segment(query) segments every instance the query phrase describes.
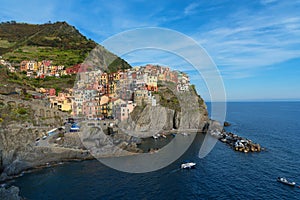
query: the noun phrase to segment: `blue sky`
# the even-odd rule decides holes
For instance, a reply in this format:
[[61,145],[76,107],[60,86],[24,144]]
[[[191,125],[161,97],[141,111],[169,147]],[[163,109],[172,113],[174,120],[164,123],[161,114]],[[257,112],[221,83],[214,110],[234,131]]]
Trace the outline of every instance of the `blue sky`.
[[[161,27],[171,29],[182,33],[194,39],[207,51],[219,69],[223,79],[228,100],[300,100],[300,85],[298,81],[300,73],[300,0],[222,0],[212,1],[208,0],[196,1],[168,1],[164,0],[156,1],[133,0],[129,1],[104,1],[99,0],[83,1],[72,0],[60,1],[55,0],[47,1],[21,1],[9,0],[1,3],[0,16],[1,21],[15,20],[19,22],[36,23],[44,23],[50,21],[66,21],[77,28],[86,36],[100,43],[107,38],[120,32],[136,28],[149,27]],[[163,64],[189,72],[193,82],[197,85],[198,90],[206,100],[210,99],[204,84],[189,66],[179,62],[171,56],[150,52],[141,52],[123,57],[133,64],[137,64],[151,62]]]

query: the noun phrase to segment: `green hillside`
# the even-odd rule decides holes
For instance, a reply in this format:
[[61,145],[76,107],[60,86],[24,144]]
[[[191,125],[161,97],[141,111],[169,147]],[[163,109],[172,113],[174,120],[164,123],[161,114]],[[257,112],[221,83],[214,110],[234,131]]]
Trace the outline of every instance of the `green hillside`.
[[[18,23],[11,21],[13,22],[4,22],[0,23],[0,56],[17,68],[22,60],[34,60],[38,61],[47,60],[52,60],[52,65],[63,65],[67,68],[83,62],[87,59],[95,66],[101,66],[108,72],[113,72],[122,69],[132,68],[127,62],[107,50],[103,47],[92,40],[85,37],[74,27],[65,22],[61,22],[42,24],[34,24]],[[62,79],[56,78],[49,78],[42,80],[29,79],[23,74],[10,74],[0,66],[0,84],[5,85],[13,90],[13,88],[17,86],[38,87],[53,87],[58,88],[71,87],[75,80],[75,76],[66,77]]]
[[[88,39],[84,36],[74,27],[65,22],[61,22],[42,24],[42,25],[11,22],[4,22],[0,24],[0,55],[6,60],[16,66],[23,60],[52,60],[54,65],[62,65],[69,67],[75,64],[82,63],[88,55],[90,51],[96,47],[97,43],[90,39]],[[110,71],[123,68],[130,68],[131,66],[126,62],[114,55],[108,51],[104,51],[106,55],[101,56],[104,58],[109,57],[113,57],[116,62],[114,62],[108,67]]]

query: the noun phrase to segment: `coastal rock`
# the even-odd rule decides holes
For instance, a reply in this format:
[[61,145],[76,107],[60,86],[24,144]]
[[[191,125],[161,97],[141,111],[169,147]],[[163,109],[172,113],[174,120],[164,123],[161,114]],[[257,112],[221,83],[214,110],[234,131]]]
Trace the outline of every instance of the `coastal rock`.
[[3,187],[1,188],[0,189],[0,199],[7,200],[20,200],[22,199],[19,194],[19,188],[15,186],[12,186],[8,188],[7,189]]
[[232,124],[226,121],[224,123],[224,127],[232,126],[230,125]]
[[180,111],[176,111],[172,109],[159,105],[155,106],[147,105],[143,108],[141,112],[133,112],[131,117],[129,119],[118,124],[119,127],[124,130],[131,133],[135,133],[137,137],[149,137],[163,131],[168,130],[176,129],[180,131],[192,130],[195,131],[201,131],[205,125],[209,120],[208,118],[208,114],[205,103],[199,95],[193,89],[183,92],[178,92],[175,90],[173,88],[174,94],[180,103]]
[[[36,140],[40,135],[39,128],[34,128],[30,123],[27,127],[21,126],[17,123],[11,122],[13,123],[2,125],[4,124],[0,124],[0,172],[2,173],[1,178],[2,180],[15,175],[25,170],[39,166],[49,163],[75,159],[90,159],[92,158],[87,151],[82,149],[78,149],[79,143],[75,141],[71,142],[71,139],[70,139],[68,148],[62,147],[42,147],[36,146]],[[54,127],[54,126],[47,128],[50,129]],[[74,144],[77,146],[71,146]],[[56,126],[59,124],[55,124]]]
[[136,119],[135,121],[131,118],[119,124],[119,128],[129,131],[134,131],[138,136],[143,137],[149,137],[163,130],[170,130],[175,126],[173,123],[173,119],[175,116],[175,111],[161,106],[157,106],[153,107],[151,105],[147,105],[139,115],[135,117]]

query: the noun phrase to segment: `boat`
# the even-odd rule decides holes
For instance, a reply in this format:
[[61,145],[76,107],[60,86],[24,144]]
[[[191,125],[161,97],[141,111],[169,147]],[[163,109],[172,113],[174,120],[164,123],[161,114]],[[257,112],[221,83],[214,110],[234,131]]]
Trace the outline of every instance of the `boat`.
[[157,139],[159,138],[155,135],[151,136],[155,139]]
[[80,127],[75,123],[73,124],[72,125],[70,129],[70,132],[79,132],[80,131]]
[[196,164],[197,163],[190,162],[185,163],[181,164],[181,169],[188,169],[195,168]]
[[220,141],[224,143],[228,141],[227,140],[226,138],[221,138]]
[[188,136],[188,133],[184,132],[180,134],[184,135],[182,136]]
[[277,180],[277,181],[290,186],[294,186],[297,184],[294,182],[289,182],[286,178],[282,177],[278,177]]

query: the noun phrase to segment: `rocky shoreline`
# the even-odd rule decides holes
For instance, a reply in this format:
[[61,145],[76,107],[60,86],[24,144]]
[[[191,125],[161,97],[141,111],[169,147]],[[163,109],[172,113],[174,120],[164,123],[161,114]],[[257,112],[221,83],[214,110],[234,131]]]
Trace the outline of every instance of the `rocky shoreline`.
[[[227,132],[224,128],[222,131],[218,130],[214,130],[210,132],[212,136],[216,137],[219,141],[229,146],[234,150],[240,152],[248,153],[249,152],[260,152],[265,150],[265,148],[261,147],[261,145],[257,143],[254,143],[252,140],[238,136],[238,135],[231,132]],[[224,127],[230,126],[230,124],[229,122],[224,122]]]

